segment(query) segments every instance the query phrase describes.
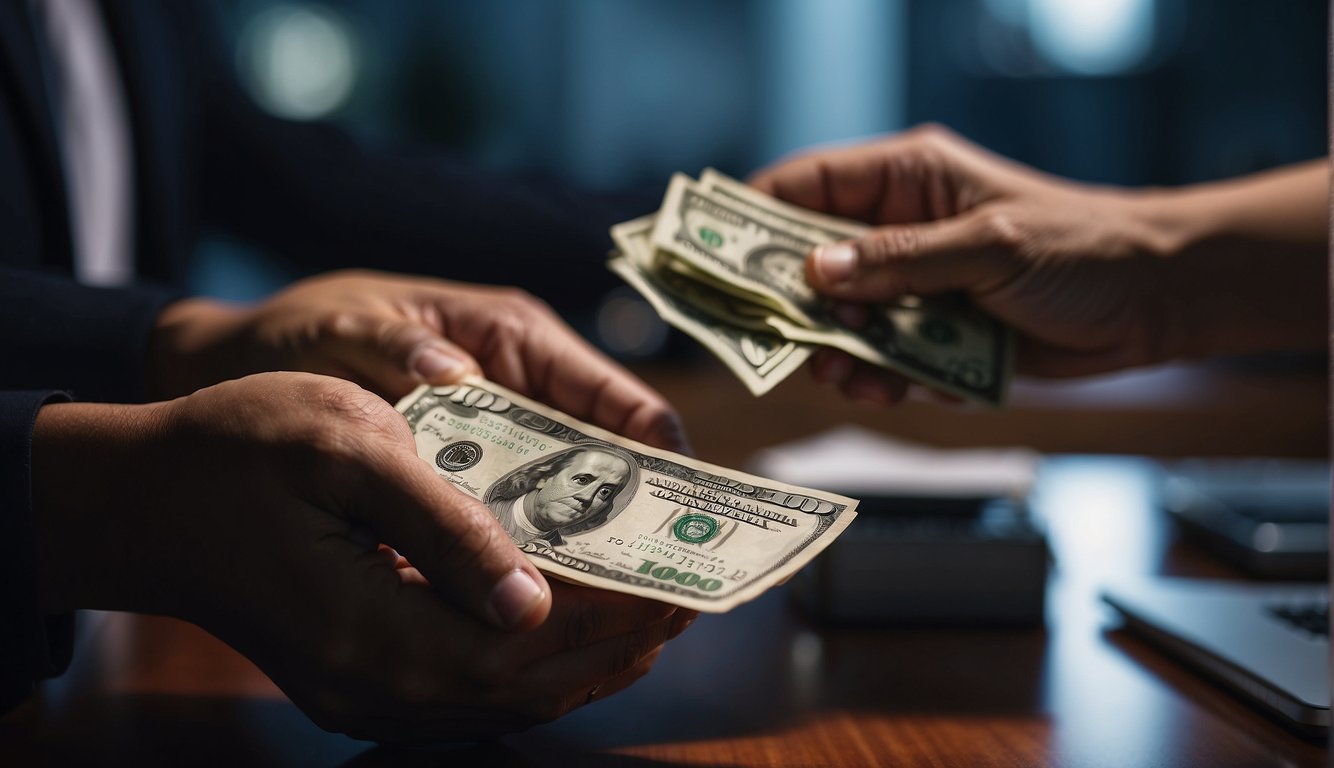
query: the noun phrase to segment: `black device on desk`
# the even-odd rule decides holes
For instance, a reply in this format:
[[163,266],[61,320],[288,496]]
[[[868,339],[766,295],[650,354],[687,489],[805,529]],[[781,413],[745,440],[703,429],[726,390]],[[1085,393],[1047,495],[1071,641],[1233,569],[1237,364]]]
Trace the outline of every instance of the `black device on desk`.
[[813,619],[840,624],[950,624],[1029,626],[1042,624],[1049,554],[1043,534],[1031,521],[1025,503],[1011,499],[988,497],[872,497],[861,499],[856,523],[793,580],[792,593],[799,607]]
[[1303,580],[1323,580],[1327,576],[1329,555],[1330,467],[1327,461],[1259,458],[1251,459],[1192,459],[1169,465],[1164,490],[1164,506],[1187,538],[1254,577]]
[[857,520],[791,581],[791,594],[802,612],[816,621],[844,624],[945,624],[1030,626],[1041,625],[1049,555],[1044,534],[1032,520],[1026,503],[1038,473],[1039,455],[1021,448],[941,449],[909,442],[853,425],[845,425],[817,435],[759,452],[751,465],[756,474],[796,484],[827,489],[859,500]]

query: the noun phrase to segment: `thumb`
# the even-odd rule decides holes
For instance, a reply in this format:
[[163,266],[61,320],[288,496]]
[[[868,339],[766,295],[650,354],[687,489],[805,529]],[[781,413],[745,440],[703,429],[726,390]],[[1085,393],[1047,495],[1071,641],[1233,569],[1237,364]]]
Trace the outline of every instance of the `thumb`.
[[410,441],[405,452],[402,448],[380,452],[371,471],[353,493],[351,516],[369,525],[383,542],[404,555],[426,577],[434,590],[459,607],[485,621],[505,629],[530,629],[543,623],[551,607],[551,588],[532,563],[519,551],[485,505],[455,490],[416,455]]
[[817,247],[808,256],[805,269],[808,282],[819,293],[842,300],[870,302],[891,300],[903,295],[927,295],[951,291],[980,291],[1008,279],[1018,268],[1018,262],[1002,246],[982,217],[972,213],[936,221],[876,228],[861,238]]

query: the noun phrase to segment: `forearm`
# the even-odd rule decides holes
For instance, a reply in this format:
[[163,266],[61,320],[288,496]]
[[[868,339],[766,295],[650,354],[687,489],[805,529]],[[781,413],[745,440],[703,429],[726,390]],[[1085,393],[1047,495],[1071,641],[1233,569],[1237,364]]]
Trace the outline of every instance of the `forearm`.
[[[32,434],[31,490],[38,600],[43,615],[54,616],[82,608],[163,612],[166,607],[157,597],[158,588],[176,575],[155,572],[152,555],[158,549],[148,529],[138,523],[165,489],[145,487],[144,462],[154,461],[139,449],[160,421],[161,403],[138,406],[77,403],[57,403],[44,406],[37,415]],[[176,510],[180,514],[190,514],[190,510]]]
[[1328,221],[1329,173],[1327,161],[1321,160],[1224,182],[1143,193],[1135,204],[1156,235],[1156,251],[1165,257],[1165,310],[1173,320],[1181,357],[1201,357],[1290,349],[1323,349],[1328,334]]

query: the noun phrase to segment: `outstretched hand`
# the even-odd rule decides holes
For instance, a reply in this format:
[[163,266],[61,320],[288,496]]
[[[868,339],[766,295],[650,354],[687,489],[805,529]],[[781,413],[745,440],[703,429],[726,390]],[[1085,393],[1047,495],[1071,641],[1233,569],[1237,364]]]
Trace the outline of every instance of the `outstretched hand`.
[[366,271],[344,271],[302,280],[253,307],[238,307],[200,299],[177,302],[162,313],[154,333],[148,369],[150,388],[161,396],[178,396],[219,381],[261,371],[299,370],[336,376],[356,382],[393,402],[422,383],[447,384],[473,372],[579,418],[628,437],[668,450],[689,451],[678,417],[658,393],[590,346],[542,303],[523,291]]
[[[138,406],[59,404],[42,408],[34,431],[33,488],[39,532],[41,603],[48,615],[83,607],[167,614],[193,621],[253,659],[317,724],[365,738],[411,741],[490,736],[549,719],[628,684],[649,669],[662,643],[685,627],[691,615],[653,601],[547,582],[513,546],[484,505],[453,490],[417,457],[408,425],[385,401],[346,381],[306,374],[270,373],[230,381],[170,402]],[[416,568],[400,568],[381,542],[408,555]]]
[[[817,248],[806,260],[806,278],[819,293],[851,305],[840,313],[856,321],[856,304],[953,291],[964,291],[981,308],[1013,327],[1018,334],[1017,367],[1021,373],[1054,377],[1084,375],[1185,357],[1242,352],[1292,344],[1322,343],[1324,209],[1329,179],[1322,162],[1241,182],[1170,191],[1098,187],[1047,175],[986,151],[940,127],[926,126],[862,145],[810,152],[758,172],[750,181],[760,191],[813,210],[860,220],[876,227],[861,239]],[[814,373],[860,399],[886,401],[902,399],[905,381],[827,350],[814,359]]]

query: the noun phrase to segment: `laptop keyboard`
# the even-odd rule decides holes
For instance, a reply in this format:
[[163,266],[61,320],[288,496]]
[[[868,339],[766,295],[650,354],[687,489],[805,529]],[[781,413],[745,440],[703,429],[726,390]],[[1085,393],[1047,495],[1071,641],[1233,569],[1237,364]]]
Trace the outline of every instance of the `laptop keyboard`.
[[1270,613],[1285,622],[1299,629],[1316,636],[1328,638],[1330,633],[1330,606],[1328,602],[1311,602],[1309,603],[1277,604],[1268,607]]

